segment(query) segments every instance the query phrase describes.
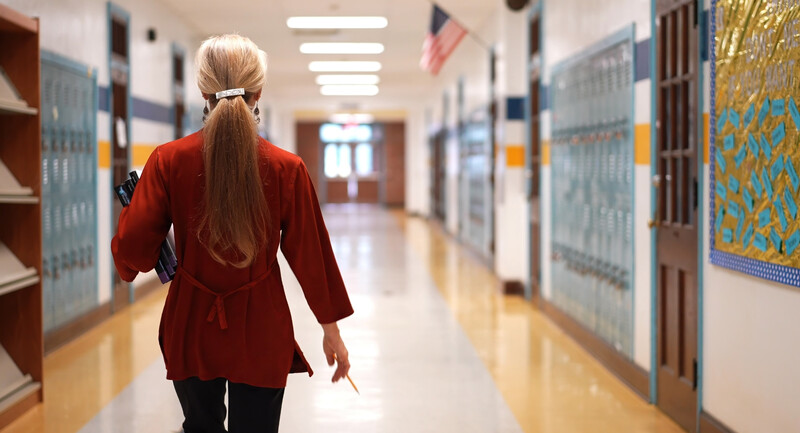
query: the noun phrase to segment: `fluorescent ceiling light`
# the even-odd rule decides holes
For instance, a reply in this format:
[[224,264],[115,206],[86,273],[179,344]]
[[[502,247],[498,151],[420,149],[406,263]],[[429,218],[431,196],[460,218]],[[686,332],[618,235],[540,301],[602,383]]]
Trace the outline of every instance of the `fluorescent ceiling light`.
[[287,21],[287,27],[297,29],[381,29],[387,27],[389,21],[384,17],[373,16],[351,17],[319,17],[309,17],[290,17]]
[[313,72],[376,72],[380,70],[382,66],[380,62],[374,61],[314,61],[309,63],[309,69]]
[[330,121],[334,123],[347,124],[366,124],[374,122],[374,117],[372,114],[364,113],[337,113],[330,116]]
[[321,94],[327,96],[373,96],[379,93],[378,87],[374,85],[325,85],[320,88]]
[[376,85],[380,82],[378,75],[366,74],[368,75],[318,75],[315,82],[319,85]]
[[381,54],[384,50],[384,45],[379,43],[303,43],[300,47],[300,51],[305,54]]

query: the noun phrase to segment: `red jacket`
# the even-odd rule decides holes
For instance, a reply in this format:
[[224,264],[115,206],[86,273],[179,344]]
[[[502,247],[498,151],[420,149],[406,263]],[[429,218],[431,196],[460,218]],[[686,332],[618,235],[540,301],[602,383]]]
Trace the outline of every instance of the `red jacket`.
[[202,202],[204,189],[203,136],[200,131],[182,139],[157,147],[146,164],[130,204],[120,215],[118,230],[111,246],[117,271],[125,281],[132,281],[139,272],[147,272],[154,268],[162,242],[173,224],[179,271],[170,286],[160,323],[159,340],[166,365],[168,379],[180,380],[195,376],[205,380],[223,377],[234,382],[263,387],[280,388],[286,385],[287,375],[291,372],[313,373],[296,342],[276,256],[279,245],[299,282],[311,309],[320,323],[331,323],[351,315],[353,310],[337,265],[313,186],[305,166],[299,157],[260,139],[260,170],[272,224],[268,245],[247,269],[221,265],[211,258],[196,236],[199,206]]

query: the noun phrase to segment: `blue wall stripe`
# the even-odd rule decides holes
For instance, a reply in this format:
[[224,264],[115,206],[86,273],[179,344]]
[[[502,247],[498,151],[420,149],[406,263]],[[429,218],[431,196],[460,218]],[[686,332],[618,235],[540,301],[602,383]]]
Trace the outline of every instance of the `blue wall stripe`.
[[550,110],[550,90],[549,86],[542,85],[540,88],[540,111]]
[[99,102],[98,107],[100,111],[109,112],[109,97],[108,93],[109,91],[108,87],[98,86],[98,94]]
[[524,120],[525,102],[525,97],[506,97],[506,120]]
[[635,52],[634,56],[635,60],[634,71],[634,77],[636,82],[650,78],[651,74],[650,67],[650,39],[648,38],[635,44]]
[[[172,125],[172,107],[165,105],[152,102],[140,98],[132,97],[132,116],[138,118]],[[109,113],[108,98],[109,87],[100,86],[98,94],[99,98],[99,110]]]
[[133,116],[139,118],[163,123],[172,124],[171,115],[171,107],[164,105],[155,103],[134,97],[132,98],[133,110]]

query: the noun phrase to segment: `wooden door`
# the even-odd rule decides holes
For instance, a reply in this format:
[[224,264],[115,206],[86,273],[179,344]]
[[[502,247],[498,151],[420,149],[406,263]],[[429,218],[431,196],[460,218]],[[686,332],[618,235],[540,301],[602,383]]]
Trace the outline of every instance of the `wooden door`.
[[[129,176],[130,166],[129,159],[130,131],[128,107],[129,89],[128,23],[126,18],[112,16],[110,25],[111,29],[112,56],[111,65],[111,113],[112,131],[111,135],[112,161],[112,180],[114,186],[123,183]],[[130,285],[122,280],[116,272],[116,270],[112,270],[113,276],[113,309],[116,311],[130,303],[131,299]],[[122,207],[110,188],[108,193],[112,195],[114,233],[116,233],[119,217]]]
[[529,194],[530,208],[530,266],[531,300],[535,303],[539,303],[539,287],[541,279],[540,232],[540,187],[539,183],[541,158],[540,149],[540,70],[537,63],[540,59],[539,21],[540,17],[536,15],[529,24],[530,44],[530,56],[532,65],[529,83],[530,115],[530,139],[529,160],[530,190]]
[[653,224],[656,231],[657,279],[657,405],[689,432],[695,431],[697,415],[698,287],[698,143],[698,78],[700,71],[698,56],[697,6],[695,0],[657,0],[657,110],[656,177],[657,209]]
[[392,122],[384,124],[384,140],[381,153],[385,161],[384,167],[385,171],[385,191],[383,196],[384,204],[391,207],[403,207],[405,203],[405,134],[405,122]]

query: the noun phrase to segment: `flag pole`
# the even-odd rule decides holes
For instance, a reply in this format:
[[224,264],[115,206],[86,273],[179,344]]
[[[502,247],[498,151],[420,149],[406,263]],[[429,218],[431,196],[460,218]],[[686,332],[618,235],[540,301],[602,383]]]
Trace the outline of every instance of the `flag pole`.
[[474,32],[468,27],[463,24],[464,23],[457,19],[453,15],[449,13],[442,7],[433,0],[426,0],[430,5],[438,7],[443,11],[454,21],[467,32],[468,36],[469,34],[477,44],[488,51],[491,51],[491,46],[482,39]]

